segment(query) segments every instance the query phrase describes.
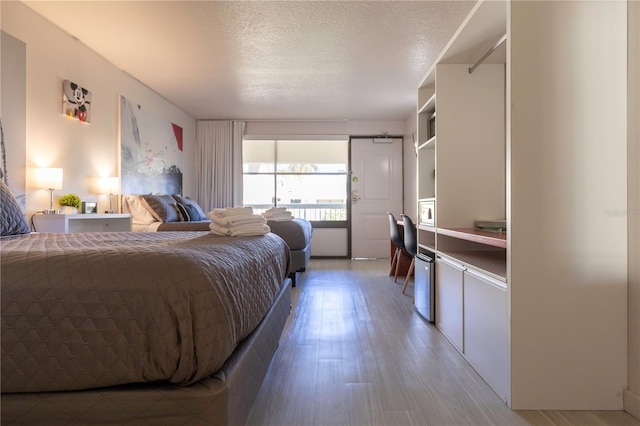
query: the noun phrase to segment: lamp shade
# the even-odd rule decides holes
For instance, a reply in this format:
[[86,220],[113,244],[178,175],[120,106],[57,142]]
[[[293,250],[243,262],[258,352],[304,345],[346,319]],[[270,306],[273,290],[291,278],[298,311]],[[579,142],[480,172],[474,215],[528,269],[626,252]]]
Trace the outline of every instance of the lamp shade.
[[39,188],[51,190],[58,190],[62,189],[63,185],[63,168],[39,168],[35,170],[35,179],[36,187]]
[[118,192],[119,179],[116,177],[101,177],[100,180],[100,190],[102,194],[114,194]]

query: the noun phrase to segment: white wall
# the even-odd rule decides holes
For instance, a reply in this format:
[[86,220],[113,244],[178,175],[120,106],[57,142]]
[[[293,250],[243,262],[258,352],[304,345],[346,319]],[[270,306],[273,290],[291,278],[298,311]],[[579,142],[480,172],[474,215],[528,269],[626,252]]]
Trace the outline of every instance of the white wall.
[[25,174],[26,140],[26,44],[4,32],[0,32],[1,50],[0,60],[1,64],[0,91],[2,95],[0,99],[3,137],[4,144],[10,144],[3,153],[5,157],[1,166],[3,170],[5,183],[8,183],[10,189],[24,211],[26,207],[26,181]]
[[391,135],[402,135],[404,132],[404,123],[401,121],[351,121],[347,120],[325,121],[248,121],[245,131],[245,135],[267,136],[288,135],[345,135],[349,136],[368,135],[377,135],[387,132]]
[[[46,21],[22,3],[5,1],[1,3],[2,10],[1,17],[3,30],[26,44],[27,91],[26,98],[27,119],[26,123],[27,215],[49,207],[49,191],[32,188],[28,170],[33,167],[60,167],[64,169],[63,189],[56,192],[54,198],[66,193],[75,192],[85,201],[99,201],[99,211],[105,210],[109,199],[89,193],[89,178],[95,176],[118,176],[120,157],[118,138],[119,94],[124,96],[183,128],[184,149],[183,166],[183,192],[188,195],[195,194],[195,177],[192,172],[195,164],[195,120],[144,85],[113,65],[59,28]],[[92,91],[92,122],[88,124],[66,118],[61,112],[62,83],[66,78]]]
[[628,224],[629,228],[628,235],[629,250],[628,317],[629,338],[628,351],[628,388],[624,396],[624,409],[640,419],[640,170],[640,21],[640,2],[633,0],[628,0],[629,21],[628,68],[629,75],[628,98],[628,124],[629,128],[628,135]]

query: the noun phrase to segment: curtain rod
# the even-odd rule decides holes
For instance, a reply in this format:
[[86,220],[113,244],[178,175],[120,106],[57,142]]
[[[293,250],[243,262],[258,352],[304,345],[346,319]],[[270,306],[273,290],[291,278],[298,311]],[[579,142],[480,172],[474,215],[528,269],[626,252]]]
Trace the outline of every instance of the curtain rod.
[[495,44],[495,45],[486,52],[473,66],[469,68],[469,74],[471,74],[478,66],[484,62],[489,55],[490,55],[497,49],[505,42],[507,38],[507,34],[504,34]]

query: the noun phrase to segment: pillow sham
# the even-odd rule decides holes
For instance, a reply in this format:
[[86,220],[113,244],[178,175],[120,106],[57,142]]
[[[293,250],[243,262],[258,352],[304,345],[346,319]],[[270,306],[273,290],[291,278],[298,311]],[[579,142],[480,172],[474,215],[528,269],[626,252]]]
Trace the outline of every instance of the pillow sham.
[[147,207],[148,204],[141,199],[142,195],[123,195],[123,199],[127,206],[128,211],[132,216],[132,222],[136,224],[143,224],[147,225],[157,221],[157,220],[150,212]]
[[[184,197],[178,194],[173,194],[172,197],[179,203],[183,205],[188,209],[190,208],[192,211],[189,211],[191,219],[191,221],[196,221],[209,219],[206,214],[196,201],[188,197]],[[191,213],[193,211],[198,214]]]
[[187,222],[192,220],[188,211],[184,205],[180,203],[175,204],[176,208],[177,208],[181,223],[182,222]]
[[197,221],[204,220],[201,215],[196,206],[192,204],[183,204],[183,206],[189,215],[191,221]]
[[0,232],[1,236],[9,236],[14,235],[27,234],[31,232],[30,228],[26,220],[26,218],[19,205],[9,188],[5,185],[4,181],[0,180]]
[[141,198],[147,205],[148,209],[153,216],[153,217],[162,222],[176,222],[180,221],[177,208],[175,207],[176,201],[171,195],[142,195]]

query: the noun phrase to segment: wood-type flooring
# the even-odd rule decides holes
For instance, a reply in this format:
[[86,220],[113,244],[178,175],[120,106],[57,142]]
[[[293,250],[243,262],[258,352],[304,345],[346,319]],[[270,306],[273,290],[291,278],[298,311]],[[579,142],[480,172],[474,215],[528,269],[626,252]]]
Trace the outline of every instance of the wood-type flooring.
[[389,275],[389,260],[338,260],[312,259],[306,272],[298,275],[297,285],[293,290],[292,310],[276,353],[248,420],[247,425],[309,426],[318,425],[382,425],[389,426],[412,425],[640,425],[640,421],[622,411],[512,411],[504,403],[454,348],[435,326],[425,321],[414,311],[412,303],[413,280],[405,295],[401,294],[402,280],[395,284]]

